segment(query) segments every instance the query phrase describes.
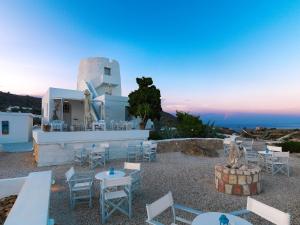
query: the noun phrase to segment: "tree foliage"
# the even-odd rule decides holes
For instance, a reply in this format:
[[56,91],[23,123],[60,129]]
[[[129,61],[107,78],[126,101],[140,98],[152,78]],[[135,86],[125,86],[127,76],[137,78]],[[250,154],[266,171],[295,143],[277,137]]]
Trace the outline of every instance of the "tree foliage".
[[182,112],[178,111],[176,112],[177,122],[178,120],[177,130],[179,137],[189,138],[198,137],[202,137],[206,138],[210,137],[215,137],[217,136],[216,131],[214,126],[214,122],[211,123],[210,121],[206,124],[203,123],[199,116],[195,116],[190,114],[186,112]]
[[194,116],[186,112],[182,112],[178,111],[176,112],[177,122],[178,120],[177,131],[179,136],[185,138],[202,137],[204,133],[204,127],[202,121],[201,121],[199,116]]
[[141,121],[140,126],[143,130],[144,129],[148,120],[149,119],[153,120],[152,121],[161,119],[160,118],[160,112],[162,111],[161,104],[161,97],[160,90],[156,88],[151,77],[144,77],[140,78],[136,78],[136,81],[138,85],[138,89],[132,92],[128,95],[129,99],[128,101],[129,103],[129,113],[134,116],[136,117],[140,117]]

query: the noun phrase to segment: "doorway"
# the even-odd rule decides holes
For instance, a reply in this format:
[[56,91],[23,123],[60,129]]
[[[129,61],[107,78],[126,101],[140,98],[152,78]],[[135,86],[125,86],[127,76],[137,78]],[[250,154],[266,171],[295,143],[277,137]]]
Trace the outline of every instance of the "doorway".
[[71,105],[68,101],[64,101],[63,106],[63,118],[64,122],[67,126],[69,129],[71,125]]

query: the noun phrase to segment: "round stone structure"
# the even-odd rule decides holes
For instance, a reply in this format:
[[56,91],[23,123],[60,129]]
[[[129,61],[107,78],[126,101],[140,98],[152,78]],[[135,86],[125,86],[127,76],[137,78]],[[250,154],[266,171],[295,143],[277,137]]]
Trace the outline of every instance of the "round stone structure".
[[244,166],[238,169],[231,169],[224,165],[215,165],[215,181],[216,189],[220,192],[233,195],[239,195],[244,196],[255,195],[260,193],[262,189],[261,184],[261,171],[260,167],[256,166],[250,166],[246,167]]

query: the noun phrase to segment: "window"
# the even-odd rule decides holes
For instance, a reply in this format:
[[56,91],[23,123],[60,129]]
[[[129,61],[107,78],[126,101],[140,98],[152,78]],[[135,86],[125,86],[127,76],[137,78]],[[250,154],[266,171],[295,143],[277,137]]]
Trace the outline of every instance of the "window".
[[2,121],[2,135],[8,135],[9,133],[9,121]]
[[111,68],[107,67],[104,67],[104,74],[107,75],[111,75]]
[[69,113],[70,111],[70,103],[68,102],[64,102],[63,105],[63,113]]

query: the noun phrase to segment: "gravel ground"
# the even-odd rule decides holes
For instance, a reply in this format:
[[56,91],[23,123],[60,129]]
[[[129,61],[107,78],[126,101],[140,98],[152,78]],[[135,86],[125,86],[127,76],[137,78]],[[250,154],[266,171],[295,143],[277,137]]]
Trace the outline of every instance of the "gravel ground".
[[[204,211],[218,211],[227,212],[244,208],[246,205],[246,197],[233,196],[216,192],[214,184],[214,165],[226,160],[222,157],[213,158],[188,156],[178,152],[158,154],[158,158],[157,162],[149,163],[142,163],[142,188],[133,201],[133,218],[129,220],[121,214],[117,213],[110,218],[107,224],[145,224],[146,214],[145,205],[154,201],[169,191],[172,191],[175,202]],[[57,166],[37,168],[33,160],[32,153],[0,153],[0,178],[4,178],[24,176],[33,171],[52,170],[56,181],[52,188],[50,207],[50,217],[54,218],[57,225],[86,225],[101,224],[100,219],[98,197],[99,199],[99,190],[97,181],[95,184],[95,195],[93,201],[93,208],[89,209],[87,204],[80,204],[76,206],[74,210],[70,209],[68,203],[68,188],[65,182],[64,175],[71,165]],[[300,155],[292,155],[291,160],[291,164],[292,170],[290,178],[282,175],[277,175],[273,177],[267,174],[263,175],[263,192],[254,198],[283,211],[290,212],[292,216],[292,225],[300,225]],[[255,216],[250,216],[248,220],[257,225],[266,225],[271,224]],[[123,168],[123,162],[114,162],[107,164],[106,169],[112,165],[116,168]],[[74,169],[81,170],[88,170],[88,167],[81,168],[77,165]],[[165,216],[161,221],[168,224]],[[106,168],[96,169],[96,172],[104,170]]]

